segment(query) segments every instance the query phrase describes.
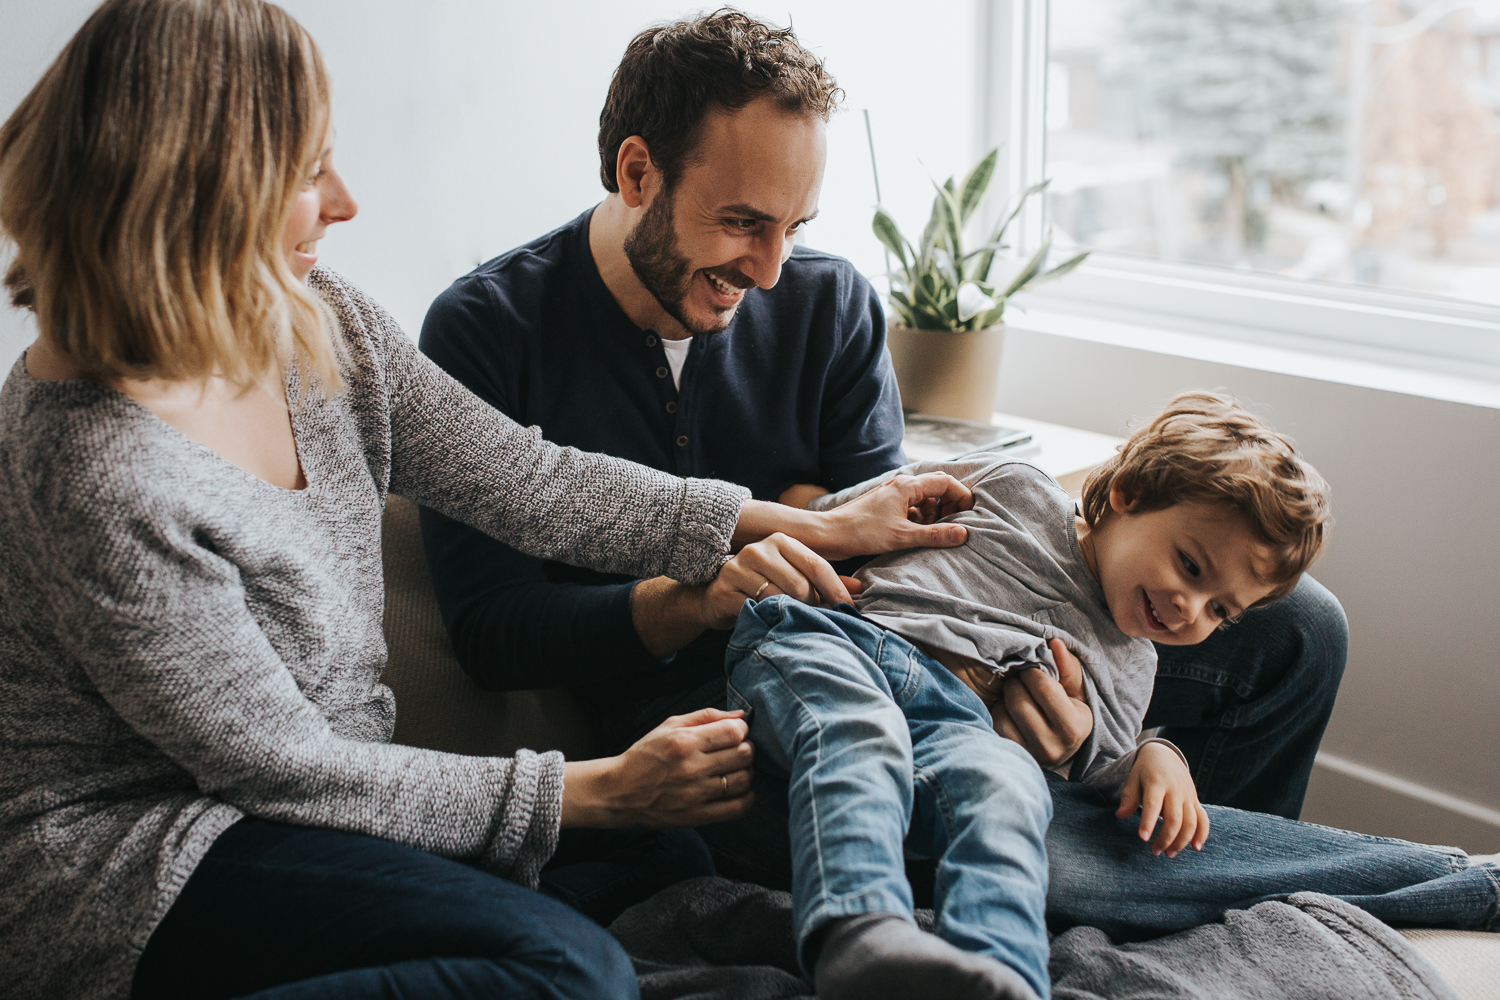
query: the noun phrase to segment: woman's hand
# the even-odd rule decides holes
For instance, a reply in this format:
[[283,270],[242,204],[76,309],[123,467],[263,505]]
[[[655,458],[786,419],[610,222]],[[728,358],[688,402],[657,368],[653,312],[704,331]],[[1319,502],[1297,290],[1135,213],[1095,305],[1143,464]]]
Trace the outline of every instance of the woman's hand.
[[872,555],[918,547],[954,547],[966,541],[966,529],[957,525],[931,523],[938,518],[973,507],[972,493],[962,483],[945,473],[928,473],[918,476],[894,475],[888,482],[829,512],[807,512],[783,504],[752,500],[745,501],[732,538],[732,546],[737,549],[780,532],[797,539],[829,561],[864,555]]
[[963,544],[968,533],[962,526],[933,523],[944,517],[973,507],[973,496],[968,488],[948,474],[935,472],[916,476],[901,475],[824,515],[829,521],[826,537],[818,549],[827,559],[836,560],[862,555],[872,555],[919,547],[951,547]]
[[1149,840],[1159,818],[1162,826],[1151,845],[1153,856],[1165,853],[1172,858],[1191,842],[1195,850],[1201,850],[1209,835],[1210,819],[1199,801],[1191,774],[1179,756],[1171,749],[1159,743],[1148,743],[1138,749],[1136,761],[1123,789],[1117,818],[1127,818],[1139,810],[1141,817],[1138,833],[1142,840]]
[[568,827],[610,828],[627,827],[669,828],[694,826],[731,820],[746,814],[754,798],[749,791],[753,753],[743,712],[707,708],[687,715],[671,717],[616,758],[566,763],[561,826]]

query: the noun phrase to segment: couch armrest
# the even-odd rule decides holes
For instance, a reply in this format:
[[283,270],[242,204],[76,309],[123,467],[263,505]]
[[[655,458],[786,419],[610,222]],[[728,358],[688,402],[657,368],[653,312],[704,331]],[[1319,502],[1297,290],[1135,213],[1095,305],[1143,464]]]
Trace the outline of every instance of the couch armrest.
[[386,504],[382,536],[385,589],[384,629],[389,659],[381,680],[395,691],[398,712],[393,742],[466,755],[509,756],[522,747],[538,751],[558,749],[569,759],[587,759],[594,755],[589,733],[568,691],[556,690],[499,693],[480,690],[458,664],[436,602],[422,546],[416,503],[392,494]]

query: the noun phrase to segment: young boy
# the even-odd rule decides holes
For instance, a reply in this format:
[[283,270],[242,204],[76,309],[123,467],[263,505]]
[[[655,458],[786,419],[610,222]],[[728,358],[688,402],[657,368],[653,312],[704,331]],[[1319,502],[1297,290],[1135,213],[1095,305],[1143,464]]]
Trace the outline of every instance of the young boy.
[[[1161,739],[1136,746],[1154,680],[1156,643],[1196,644],[1249,609],[1284,597],[1320,552],[1328,519],[1328,487],[1287,441],[1224,396],[1191,392],[1179,397],[1088,478],[1079,511],[1054,480],[1025,462],[991,454],[907,467],[900,472],[947,471],[971,487],[974,507],[952,518],[968,528],[968,542],[958,549],[910,551],[874,560],[859,571],[858,608],[816,609],[781,596],[745,605],[726,658],[731,706],[749,710],[759,761],[789,774],[795,928],[801,960],[823,1000],[905,997],[1044,997],[1049,993],[1044,836],[1052,805],[1042,772],[1022,747],[996,734],[990,712],[1002,679],[1024,668],[1058,673],[1049,642],[1060,639],[1081,661],[1096,725],[1066,771],[1120,803],[1122,818],[1140,809],[1142,839],[1163,819],[1154,849],[1173,855],[1189,843],[1201,850],[1209,827],[1181,753]],[[904,865],[905,847],[938,860],[935,889],[936,937],[917,930]],[[825,499],[831,508],[879,485],[888,475]]]

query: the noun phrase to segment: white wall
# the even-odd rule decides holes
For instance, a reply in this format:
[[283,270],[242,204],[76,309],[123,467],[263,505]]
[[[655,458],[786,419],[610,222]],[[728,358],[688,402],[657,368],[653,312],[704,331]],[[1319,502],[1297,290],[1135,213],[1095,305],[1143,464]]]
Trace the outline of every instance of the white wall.
[[[581,0],[560,4],[455,0],[287,0],[283,5],[307,27],[324,51],[333,80],[339,167],[362,204],[358,219],[330,230],[321,258],[369,290],[414,337],[430,301],[451,281],[484,260],[562,225],[603,197],[596,150],[597,122],[610,77],[630,37],[651,23],[695,11],[678,0]],[[904,224],[919,230],[933,194],[920,158],[938,179],[964,171],[977,157],[974,135],[975,0],[929,0],[918,19],[902,0],[783,0],[768,6],[756,1],[745,8],[780,24],[790,17],[804,43],[821,55],[847,92],[846,108],[830,125],[830,158],[819,218],[805,230],[808,244],[844,255],[872,274],[883,270],[880,247],[869,230],[875,195],[861,109],[872,110],[885,201]],[[94,5],[76,0],[0,0],[0,113],[9,113]],[[7,364],[35,334],[14,310],[0,309],[0,360]]]

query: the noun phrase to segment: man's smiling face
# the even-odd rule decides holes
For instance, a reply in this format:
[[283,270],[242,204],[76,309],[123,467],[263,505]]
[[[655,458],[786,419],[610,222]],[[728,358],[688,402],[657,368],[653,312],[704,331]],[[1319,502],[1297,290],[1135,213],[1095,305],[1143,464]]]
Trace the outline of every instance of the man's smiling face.
[[1146,513],[1131,513],[1127,503],[1112,489],[1110,511],[1091,533],[1098,574],[1112,616],[1123,633],[1169,645],[1192,645],[1203,641],[1225,620],[1236,617],[1272,592],[1275,587],[1262,579],[1272,562],[1269,550],[1255,538],[1247,520],[1238,513],[1198,503],[1182,503]]
[[658,192],[624,242],[624,249],[633,271],[663,309],[692,335],[726,329],[749,288],[773,288],[793,247],[796,231],[815,216],[826,160],[826,125],[818,118],[784,114],[769,98],[759,99],[736,112],[710,112],[698,145],[670,189]]

